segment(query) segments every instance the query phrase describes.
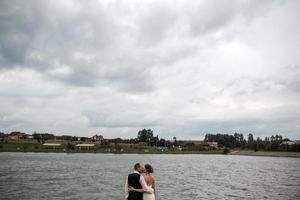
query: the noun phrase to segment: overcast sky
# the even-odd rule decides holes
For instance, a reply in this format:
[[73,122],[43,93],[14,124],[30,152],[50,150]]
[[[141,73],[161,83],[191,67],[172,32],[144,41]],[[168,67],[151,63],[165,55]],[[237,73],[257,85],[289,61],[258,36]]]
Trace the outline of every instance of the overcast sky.
[[10,0],[0,0],[0,131],[9,132],[17,130],[27,132],[50,132],[58,135],[67,134],[81,136],[90,136],[100,132],[107,138],[121,137],[126,138],[136,137],[138,130],[145,128],[150,128],[161,137],[169,139],[174,135],[179,139],[203,139],[205,133],[231,133],[238,132],[262,137],[278,134],[294,139],[300,139],[300,1],[235,0],[177,1],[124,1],[120,0],[82,1],[59,0],[55,1],[37,0],[16,1]]

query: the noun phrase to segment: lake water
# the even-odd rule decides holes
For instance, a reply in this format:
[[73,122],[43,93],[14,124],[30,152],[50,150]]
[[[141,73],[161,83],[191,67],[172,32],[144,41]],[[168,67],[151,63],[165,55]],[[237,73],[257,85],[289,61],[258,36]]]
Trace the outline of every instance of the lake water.
[[277,200],[300,199],[300,158],[261,157],[218,155],[144,155],[82,154],[46,153],[0,153],[0,199],[20,199],[24,200],[35,199],[63,199],[82,200],[86,199],[113,200],[124,199],[124,189],[125,177],[131,170],[134,163],[138,162],[149,163],[153,165],[157,181],[158,195],[159,200],[230,199],[268,199]]

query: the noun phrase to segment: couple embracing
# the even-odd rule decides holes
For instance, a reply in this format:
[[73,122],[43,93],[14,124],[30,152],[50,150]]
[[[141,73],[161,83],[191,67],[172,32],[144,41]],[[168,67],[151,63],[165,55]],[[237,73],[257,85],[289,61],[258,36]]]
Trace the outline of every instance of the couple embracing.
[[151,165],[149,164],[144,165],[140,163],[136,163],[134,166],[134,172],[128,175],[126,179],[125,188],[126,197],[124,197],[128,200],[155,200],[156,198],[155,179],[153,175],[153,169]]

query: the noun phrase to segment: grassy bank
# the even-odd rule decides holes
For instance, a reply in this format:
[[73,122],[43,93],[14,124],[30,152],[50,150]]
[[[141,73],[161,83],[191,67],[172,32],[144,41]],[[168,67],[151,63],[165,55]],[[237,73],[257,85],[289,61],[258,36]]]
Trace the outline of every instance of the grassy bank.
[[293,157],[300,158],[300,152],[291,152],[273,151],[262,151],[244,150],[232,150],[230,153],[230,155],[236,155],[253,156],[260,156],[277,157]]
[[129,154],[222,154],[223,152],[222,150],[200,151],[188,151],[170,150],[164,151],[158,150],[154,148],[138,148],[122,147],[114,148],[116,147],[95,146],[95,148],[90,150],[81,150],[77,148],[71,149],[67,149],[67,144],[63,144],[60,148],[54,149],[45,148],[42,144],[38,143],[32,144],[34,143],[0,143],[0,152],[47,152],[52,153],[50,152],[59,153],[113,153],[120,154],[124,153]]
[[[42,144],[38,143],[14,143],[0,142],[0,152],[28,152],[63,153],[103,153],[126,154],[224,154],[223,150],[198,151],[182,151],[174,149],[171,149],[164,151],[159,150],[153,147],[144,147],[146,148],[141,147],[137,148],[127,147],[119,147],[121,146],[113,147],[108,147],[97,145],[93,149],[87,150],[81,150],[75,147],[75,145],[70,149],[67,144],[62,144],[61,148],[53,149],[45,148]],[[261,156],[284,157],[295,157],[300,158],[300,152],[291,152],[269,151],[260,151],[246,150],[234,149],[230,151],[229,155],[234,155],[257,156]]]

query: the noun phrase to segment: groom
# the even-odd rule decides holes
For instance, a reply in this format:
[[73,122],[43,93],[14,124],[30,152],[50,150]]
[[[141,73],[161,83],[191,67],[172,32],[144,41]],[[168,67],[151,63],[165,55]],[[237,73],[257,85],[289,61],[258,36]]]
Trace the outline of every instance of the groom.
[[124,197],[128,200],[143,200],[143,194],[142,192],[138,192],[132,191],[128,192],[128,187],[132,187],[138,189],[142,189],[146,192],[152,193],[154,192],[152,188],[148,186],[147,185],[144,178],[141,174],[141,173],[145,172],[145,166],[140,163],[136,163],[134,166],[134,172],[128,175],[127,179],[126,177],[125,190],[126,196]]

